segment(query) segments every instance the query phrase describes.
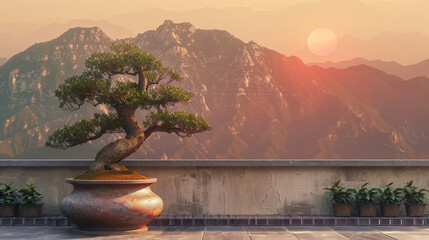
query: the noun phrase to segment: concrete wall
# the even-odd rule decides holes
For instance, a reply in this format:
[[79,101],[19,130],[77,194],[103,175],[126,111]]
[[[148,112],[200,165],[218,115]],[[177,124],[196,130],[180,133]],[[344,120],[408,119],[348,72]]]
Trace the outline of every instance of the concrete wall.
[[[295,167],[262,166],[254,167],[230,167],[226,166],[218,167],[198,167],[190,166],[164,167],[129,167],[135,171],[146,176],[158,178],[158,183],[152,184],[152,190],[163,198],[164,204],[163,214],[279,214],[330,215],[331,211],[329,200],[322,190],[323,187],[330,186],[335,180],[341,180],[346,187],[358,187],[365,182],[370,182],[370,187],[381,186],[393,181],[399,186],[412,179],[414,180],[417,186],[429,188],[429,167],[321,167],[317,166]],[[44,196],[45,207],[44,212],[48,215],[59,214],[58,203],[65,195],[72,191],[72,186],[64,182],[64,178],[73,177],[85,171],[87,167],[39,167],[35,166],[27,167],[8,167],[2,166],[0,170],[0,181],[15,182],[13,186],[17,188],[24,187],[26,183],[33,183]]]
[[[162,214],[243,214],[247,215],[262,214],[284,214],[331,215],[331,207],[328,197],[323,193],[322,188],[330,185],[337,180],[341,180],[346,187],[356,187],[366,182],[370,182],[370,187],[378,187],[394,181],[396,186],[403,186],[406,181],[413,180],[417,186],[429,188],[429,166],[393,166],[373,167],[295,166],[181,166],[171,167],[135,166],[129,168],[146,176],[158,178],[158,182],[152,185],[152,190],[164,199],[164,209]],[[43,212],[47,215],[59,215],[58,203],[64,196],[72,191],[73,187],[65,182],[65,178],[73,177],[85,171],[87,167],[77,167],[57,166],[53,167],[33,166],[0,166],[0,181],[15,182],[14,188],[24,187],[28,183],[33,183],[44,196],[45,207]]]

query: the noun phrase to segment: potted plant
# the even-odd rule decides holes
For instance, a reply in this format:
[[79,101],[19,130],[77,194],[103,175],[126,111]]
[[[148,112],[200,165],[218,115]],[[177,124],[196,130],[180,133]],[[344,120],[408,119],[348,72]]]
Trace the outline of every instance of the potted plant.
[[[184,111],[171,112],[167,108],[179,103],[188,103],[192,97],[193,93],[171,85],[182,78],[172,69],[163,66],[160,60],[141,50],[138,46],[131,43],[114,43],[110,46],[111,52],[103,52],[93,53],[85,62],[86,69],[81,75],[68,78],[56,91],[62,109],[73,111],[78,109],[85,103],[95,106],[106,105],[109,113],[97,114],[90,120],[83,119],[71,126],[65,125],[63,129],[56,130],[49,138],[46,145],[54,148],[65,149],[95,140],[108,133],[123,134],[123,138],[117,140],[103,147],[95,156],[95,160],[86,173],[66,181],[74,186],[74,191],[60,202],[60,211],[83,230],[118,231],[134,230],[143,232],[147,229],[146,224],[160,214],[163,206],[161,198],[150,190],[149,186],[158,180],[140,175],[117,164],[138,150],[147,139],[156,132],[173,133],[181,137],[188,137],[212,128],[203,118]],[[142,124],[137,121],[135,114],[138,109],[145,110],[147,114]],[[123,76],[122,80],[115,80],[117,75]]]
[[346,189],[345,191],[345,188],[339,185],[341,181],[337,181],[329,188],[322,189],[332,197],[331,201],[333,206],[334,216],[341,217],[350,217],[351,213],[351,209],[352,205],[351,202],[354,198],[353,191],[353,189]]
[[405,198],[405,207],[407,216],[414,217],[423,217],[425,213],[425,208],[426,204],[424,202],[424,198],[428,197],[427,196],[424,192],[428,192],[428,190],[423,188],[421,189],[413,185],[413,181],[412,180],[408,182],[407,183],[402,190],[404,190]]
[[42,194],[36,191],[36,187],[32,184],[27,184],[27,188],[23,188],[18,190],[18,193],[20,193],[22,201],[21,206],[21,216],[24,217],[38,217],[42,215],[42,210],[43,204],[41,201],[42,197],[43,198]]
[[0,191],[0,217],[15,217],[18,215],[19,205],[17,201],[17,199],[16,190],[12,189],[12,187],[11,187],[13,183],[6,183],[2,182],[1,184],[0,182],[0,187],[4,186]]
[[402,200],[403,202],[404,196],[404,192],[402,188],[392,188],[393,182],[390,182],[386,187],[378,188],[377,189],[379,195],[379,199],[381,210],[382,216],[387,217],[398,217],[400,213],[400,208]]
[[358,216],[363,217],[373,217],[376,215],[376,211],[378,195],[378,191],[376,188],[368,189],[367,187],[368,183],[364,183],[359,189],[359,187],[354,189],[356,202],[357,204],[358,212]]

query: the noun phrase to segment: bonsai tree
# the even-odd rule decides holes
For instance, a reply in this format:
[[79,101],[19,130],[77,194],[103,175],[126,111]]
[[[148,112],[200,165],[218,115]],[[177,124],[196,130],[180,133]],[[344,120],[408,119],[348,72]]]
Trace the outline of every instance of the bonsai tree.
[[[65,125],[63,129],[56,130],[48,139],[45,146],[62,149],[67,149],[99,138],[107,133],[124,133],[125,137],[115,141],[103,147],[96,155],[94,163],[88,168],[88,173],[94,173],[106,169],[121,170],[117,163],[136,152],[146,139],[156,132],[174,133],[182,137],[188,137],[193,134],[209,130],[212,128],[203,118],[184,111],[172,112],[166,109],[178,103],[188,103],[194,94],[169,84],[182,79],[173,69],[163,66],[161,62],[152,55],[143,51],[136,45],[129,43],[121,43],[113,43],[110,48],[112,52],[100,52],[92,54],[85,62],[86,69],[81,75],[68,78],[55,92],[60,102],[60,108],[72,111],[78,110],[85,102],[94,106],[102,104],[106,105],[111,113],[105,114],[95,114],[93,119],[88,120],[84,119],[77,122],[73,125]],[[141,125],[136,119],[135,114],[138,109],[150,111]],[[115,75],[125,75],[132,78],[124,81],[113,80]]]

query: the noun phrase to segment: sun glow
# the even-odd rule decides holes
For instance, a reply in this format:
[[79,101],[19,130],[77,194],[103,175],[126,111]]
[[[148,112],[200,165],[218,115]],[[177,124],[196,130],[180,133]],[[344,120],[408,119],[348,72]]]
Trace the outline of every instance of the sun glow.
[[336,34],[331,30],[326,28],[319,28],[310,33],[308,37],[307,42],[308,47],[311,52],[316,55],[321,56],[326,56],[334,52],[338,45],[338,38]]

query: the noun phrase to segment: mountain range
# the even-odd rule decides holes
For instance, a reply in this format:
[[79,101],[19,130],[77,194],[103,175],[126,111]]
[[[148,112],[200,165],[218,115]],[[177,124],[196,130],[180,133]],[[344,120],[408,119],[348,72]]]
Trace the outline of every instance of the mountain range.
[[334,62],[330,62],[330,61],[322,63],[308,63],[308,65],[316,65],[324,68],[328,68],[333,67],[342,69],[363,64],[371,67],[379,69],[387,73],[391,74],[396,75],[404,79],[409,79],[421,76],[429,77],[429,59],[420,62],[416,64],[408,65],[402,65],[398,63],[393,61],[389,62],[378,60],[369,60],[362,58],[356,58],[346,61]]
[[29,24],[24,25],[20,24],[10,24],[12,23],[4,24],[0,23],[0,57],[9,57],[26,49],[35,43],[50,41],[71,28],[78,27],[90,27],[97,26],[103,29],[104,32],[114,39],[130,37],[136,35],[135,33],[123,27],[116,25],[104,20],[73,20],[65,23],[60,23],[46,24],[41,27],[39,27]]
[[[49,21],[40,11],[33,13],[41,18],[19,18],[19,14],[0,23],[0,57],[9,57],[22,51],[34,43],[48,41],[70,28],[78,26],[83,27],[97,26],[102,28],[108,36],[114,39],[118,38],[133,37],[137,34],[155,28],[167,18],[177,22],[191,22],[198,28],[227,30],[246,42],[252,40],[259,44],[287,55],[295,55],[301,58],[305,63],[310,62],[340,61],[357,57],[394,61],[404,65],[413,64],[428,58],[429,52],[429,30],[427,26],[428,21],[426,12],[429,7],[429,1],[423,0],[394,1],[344,0],[299,0],[277,1],[246,1],[251,5],[227,1],[207,3],[201,2],[190,5],[171,0],[159,2],[139,2],[127,11],[117,10],[111,13],[102,10],[106,6],[101,6],[96,14],[83,15],[87,10],[72,16],[58,16],[63,10],[51,12]],[[318,57],[307,50],[306,41],[310,33],[319,27],[327,27],[334,31],[339,37],[338,49],[332,55],[325,57]],[[76,19],[104,19],[103,21],[85,20],[75,20],[67,23],[62,21]]]
[[[177,107],[203,116],[212,125],[213,130],[186,139],[167,134],[153,134],[131,158],[192,159],[235,158],[240,159],[318,158],[426,158],[429,154],[429,95],[429,79],[422,77],[406,80],[372,67],[363,65],[340,69],[306,65],[297,57],[288,57],[250,41],[246,43],[223,30],[208,30],[196,29],[191,23],[177,23],[167,20],[155,30],[147,31],[125,41],[134,43],[180,73],[184,77],[179,86],[196,93],[190,104]],[[58,108],[59,103],[54,96],[55,89],[68,77],[81,72],[86,58],[94,51],[107,51],[112,40],[99,27],[89,28],[73,28],[51,41],[36,44],[11,58],[0,68],[0,122],[4,123],[0,138],[0,157],[8,158],[92,158],[102,146],[115,139],[119,135],[111,135],[85,145],[63,151],[43,147],[48,135],[65,123],[70,124],[82,118],[89,118],[96,112],[107,112],[105,107],[94,108],[86,107],[74,112],[65,112]],[[136,118],[142,121],[145,113],[141,112]]]
[[4,64],[7,60],[7,58],[0,57],[0,66]]

